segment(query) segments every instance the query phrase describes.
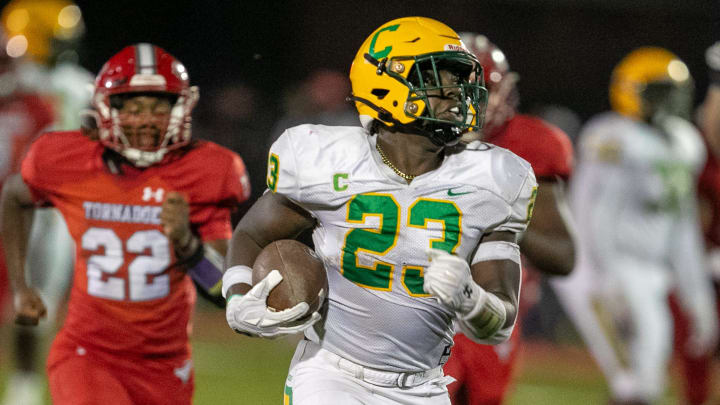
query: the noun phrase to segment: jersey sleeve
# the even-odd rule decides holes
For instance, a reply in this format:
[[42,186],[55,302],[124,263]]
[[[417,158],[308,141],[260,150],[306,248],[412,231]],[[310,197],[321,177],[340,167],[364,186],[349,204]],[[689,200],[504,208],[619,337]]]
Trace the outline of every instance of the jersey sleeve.
[[533,170],[527,162],[523,161],[515,156],[509,156],[502,159],[498,159],[493,165],[494,177],[502,179],[504,181],[498,182],[498,186],[502,188],[500,195],[507,196],[508,214],[506,220],[495,227],[492,231],[507,231],[515,233],[519,233],[524,232],[531,219],[537,192],[537,182]]
[[270,191],[281,194],[287,197],[291,200],[297,203],[301,201],[301,188],[297,162],[296,152],[292,142],[291,129],[287,129],[271,147],[268,158],[267,177],[267,186]]
[[23,160],[21,167],[21,176],[30,189],[33,197],[36,203],[50,202],[52,196],[58,192],[61,184],[59,176],[54,173],[55,166],[52,161],[54,157],[60,156],[58,137],[47,134],[38,138],[30,147],[28,152]]
[[224,172],[225,180],[222,184],[216,199],[216,203],[200,209],[194,216],[199,223],[197,230],[203,240],[207,241],[209,240],[228,239],[232,236],[231,213],[241,203],[247,200],[250,195],[250,185],[248,175],[244,163],[238,154],[230,152],[229,166]]
[[202,218],[202,222],[196,227],[198,233],[203,241],[207,241],[225,239],[230,239],[232,235],[231,216],[231,209],[228,207],[207,207],[202,209],[193,216],[196,218]]
[[33,116],[33,131],[36,135],[42,131],[47,130],[53,122],[56,115],[51,101],[38,95],[32,95],[27,97],[26,102]]
[[573,148],[570,139],[561,129],[539,119],[534,118],[521,121],[518,128],[512,128],[523,132],[517,142],[510,149],[531,164],[536,177],[553,179],[557,176],[567,180],[571,175],[573,164]]

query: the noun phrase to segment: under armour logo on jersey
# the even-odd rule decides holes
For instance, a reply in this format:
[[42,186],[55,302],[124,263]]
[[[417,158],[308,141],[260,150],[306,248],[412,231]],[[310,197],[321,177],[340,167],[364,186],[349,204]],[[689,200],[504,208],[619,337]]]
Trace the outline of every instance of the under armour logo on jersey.
[[472,298],[472,289],[469,287],[471,286],[467,284],[464,286],[463,293],[468,299]]
[[180,367],[174,369],[174,375],[181,380],[184,385],[189,381],[191,374],[193,364],[191,360],[186,360],[186,362]]
[[154,198],[156,202],[160,203],[161,202],[163,201],[164,192],[164,188],[158,188],[158,189],[154,191],[151,187],[146,187],[143,189],[143,193],[142,200],[145,201],[149,201]]

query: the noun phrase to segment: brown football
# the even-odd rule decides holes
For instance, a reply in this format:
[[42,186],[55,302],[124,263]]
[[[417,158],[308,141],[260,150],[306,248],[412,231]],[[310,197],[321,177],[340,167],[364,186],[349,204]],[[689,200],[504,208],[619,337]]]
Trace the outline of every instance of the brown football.
[[315,252],[302,243],[295,240],[286,239],[273,242],[265,247],[255,261],[253,267],[252,280],[253,286],[273,270],[278,270],[284,278],[270,293],[267,299],[268,307],[278,311],[290,308],[301,302],[309,303],[310,309],[309,314],[319,309],[321,302],[318,295],[323,288],[327,297],[328,285],[326,273],[322,262]]

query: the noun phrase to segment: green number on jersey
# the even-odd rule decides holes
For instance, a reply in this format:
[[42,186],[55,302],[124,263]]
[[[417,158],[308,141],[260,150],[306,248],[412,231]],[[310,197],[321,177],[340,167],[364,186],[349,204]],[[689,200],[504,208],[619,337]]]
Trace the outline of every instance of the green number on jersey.
[[384,255],[395,246],[397,240],[400,211],[399,206],[391,195],[383,194],[361,194],[356,196],[348,203],[347,221],[353,223],[365,223],[367,216],[376,216],[380,219],[378,228],[373,230],[359,229],[353,229],[346,234],[342,261],[342,274],[348,279],[364,287],[382,290],[390,290],[392,286],[391,282],[394,265],[380,261],[374,263],[374,267],[361,266],[358,262],[357,251],[364,251]]
[[270,154],[268,161],[268,168],[267,185],[270,190],[274,192],[276,191],[279,172],[279,160],[278,156],[274,154]]
[[[444,250],[452,254],[460,243],[461,216],[459,208],[452,202],[439,200],[419,199],[411,206],[409,211],[408,226],[427,229],[429,221],[433,221],[441,223],[443,228],[443,238],[430,240],[429,247]],[[404,268],[403,283],[410,295],[417,296],[427,296],[423,289],[423,273],[422,268],[412,267]]]
[[[399,230],[400,207],[390,194],[362,194],[354,197],[348,204],[347,222],[365,224],[368,216],[379,217],[379,226],[375,229],[352,229],[346,235],[343,250],[342,266],[341,270],[344,277],[364,287],[388,291],[392,289],[394,266],[388,262],[376,261],[371,268],[358,264],[357,251],[364,251],[381,255],[387,254],[396,244]],[[441,222],[443,226],[443,238],[430,240],[429,246],[453,253],[460,243],[461,227],[461,212],[453,202],[427,199],[420,199],[411,205],[409,212],[408,226],[426,229],[429,221]],[[402,270],[402,283],[411,296],[428,296],[423,289],[423,267],[405,266]]]

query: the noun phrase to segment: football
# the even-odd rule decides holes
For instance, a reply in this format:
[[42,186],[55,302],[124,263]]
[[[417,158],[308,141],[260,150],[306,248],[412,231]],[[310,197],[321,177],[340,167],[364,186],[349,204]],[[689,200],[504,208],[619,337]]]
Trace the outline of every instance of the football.
[[322,261],[313,250],[302,243],[295,240],[284,239],[276,241],[266,246],[256,259],[253,266],[252,280],[253,286],[273,270],[278,270],[284,278],[270,293],[267,299],[267,306],[272,309],[278,311],[290,308],[301,302],[309,303],[310,309],[309,314],[319,309],[322,303],[318,295],[323,288],[327,297],[328,285],[326,273]]

